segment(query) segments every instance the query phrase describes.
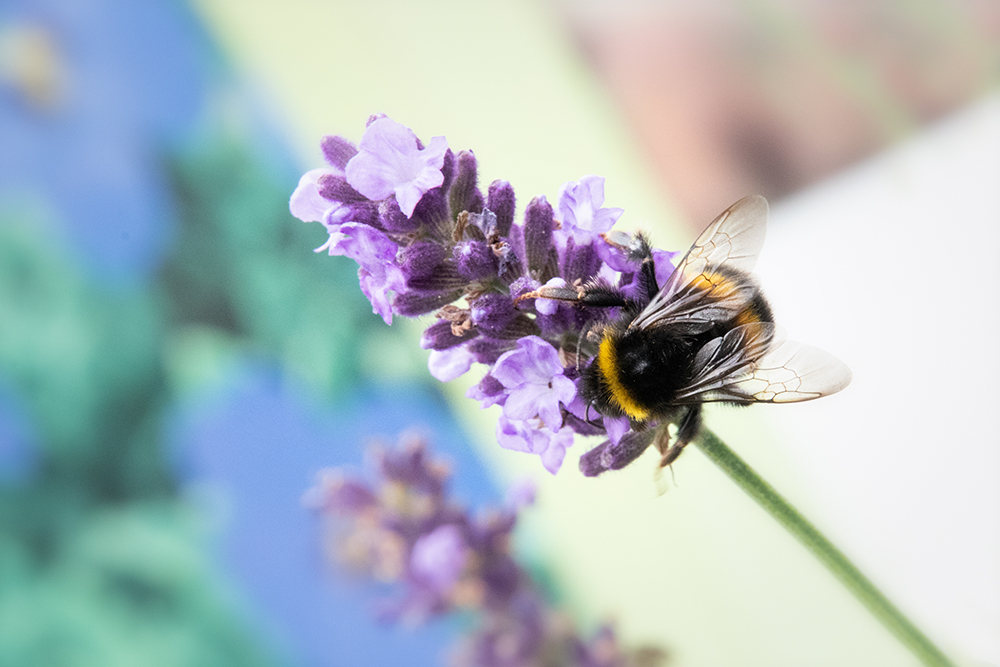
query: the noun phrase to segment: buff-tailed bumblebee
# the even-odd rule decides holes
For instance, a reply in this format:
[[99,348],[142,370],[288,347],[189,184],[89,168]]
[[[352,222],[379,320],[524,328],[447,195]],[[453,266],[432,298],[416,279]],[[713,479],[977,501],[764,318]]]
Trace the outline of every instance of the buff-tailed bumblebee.
[[[622,290],[600,280],[564,288],[543,288],[531,295],[574,302],[582,307],[619,308],[620,316],[591,332],[589,350],[578,344],[578,355],[592,357],[582,372],[581,396],[600,414],[610,417],[627,416],[637,432],[659,424],[653,441],[660,450],[662,467],[671,464],[700,430],[702,404],[716,402],[740,405],[807,401],[837,392],[849,384],[852,374],[846,365],[827,353],[810,346],[781,339],[770,308],[751,272],[762,247],[766,231],[767,203],[762,196],[750,196],[736,202],[707,227],[662,286],[657,284],[651,246],[640,234],[623,247],[640,266],[637,284],[641,297],[626,296]],[[677,425],[672,445],[667,424]]]

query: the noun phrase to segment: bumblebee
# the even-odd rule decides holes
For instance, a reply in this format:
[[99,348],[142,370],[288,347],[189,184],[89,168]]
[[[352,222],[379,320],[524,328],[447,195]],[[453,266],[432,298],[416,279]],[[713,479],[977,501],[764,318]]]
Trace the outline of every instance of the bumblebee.
[[[702,404],[716,402],[739,405],[806,401],[838,392],[849,384],[852,374],[846,365],[818,348],[782,339],[770,307],[751,273],[766,234],[767,202],[762,196],[749,196],[737,202],[715,219],[702,233],[662,286],[657,285],[651,247],[641,235],[624,246],[607,237],[607,241],[625,248],[632,259],[641,262],[635,289],[630,296],[606,282],[593,281],[582,286],[540,289],[533,295],[573,302],[582,307],[619,308],[620,316],[589,333],[591,362],[582,370],[581,395],[598,413],[610,417],[627,416],[635,432],[653,431],[633,456],[638,457],[651,441],[660,449],[662,467],[671,464],[702,428]],[[677,426],[672,445],[668,424]],[[586,355],[578,343],[578,354]]]

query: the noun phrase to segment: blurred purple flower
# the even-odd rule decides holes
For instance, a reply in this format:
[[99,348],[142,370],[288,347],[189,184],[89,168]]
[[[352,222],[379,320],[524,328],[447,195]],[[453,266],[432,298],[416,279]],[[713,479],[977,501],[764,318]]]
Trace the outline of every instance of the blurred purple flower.
[[469,551],[458,526],[453,524],[439,526],[430,533],[421,536],[414,544],[410,558],[410,572],[417,580],[430,585],[437,593],[446,593],[454,586],[461,576],[468,559]]
[[576,396],[576,388],[573,382],[565,377],[557,350],[549,343],[537,336],[528,336],[517,341],[517,348],[501,355],[490,373],[505,386],[508,395],[504,405],[504,414],[508,419],[525,420],[539,416],[547,427],[558,430],[562,422],[560,403],[567,404]]
[[[469,611],[474,625],[452,656],[455,667],[537,667],[542,664],[581,667],[649,667],[657,662],[638,662],[650,649],[629,652],[621,648],[611,627],[601,626],[589,637],[578,632],[573,621],[550,605],[530,576],[509,551],[519,512],[534,502],[534,484],[525,480],[510,487],[504,508],[473,514],[454,504],[447,492],[448,467],[431,457],[423,438],[404,435],[400,447],[374,450],[377,478],[374,483],[350,478],[337,470],[321,472],[316,487],[305,494],[309,504],[334,521],[323,522],[325,527],[335,530],[338,559],[377,581],[396,582],[398,595],[381,603],[378,614],[383,621],[411,620],[420,622],[460,609]],[[565,428],[565,442],[549,445],[551,460],[560,460],[573,435]],[[523,436],[535,441],[549,429],[534,427],[523,430]]]
[[412,216],[414,208],[427,191],[442,184],[444,179],[442,168],[448,146],[444,137],[433,137],[428,147],[421,149],[416,136],[410,129],[386,117],[382,117],[371,123],[367,128],[359,144],[359,152],[348,161],[346,168],[347,183],[370,200],[382,200],[394,194],[401,210],[407,217]]
[[432,376],[443,382],[451,381],[459,377],[469,370],[475,359],[474,355],[464,346],[456,346],[443,350],[432,350],[428,362],[428,367]]

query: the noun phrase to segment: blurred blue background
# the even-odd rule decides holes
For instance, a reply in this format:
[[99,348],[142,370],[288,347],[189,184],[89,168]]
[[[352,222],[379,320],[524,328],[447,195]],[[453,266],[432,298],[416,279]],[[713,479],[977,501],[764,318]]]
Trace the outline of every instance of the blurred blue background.
[[5,3],[0,10],[3,86],[0,93],[0,510],[0,665],[254,665],[387,664],[404,654],[408,664],[436,664],[456,628],[440,623],[420,632],[376,626],[367,616],[374,589],[335,576],[322,559],[317,521],[299,500],[322,466],[361,463],[364,445],[375,435],[391,440],[406,427],[422,426],[461,469],[457,491],[467,503],[495,500],[493,489],[433,385],[379,386],[366,381],[361,352],[368,328],[383,327],[358,289],[354,266],[310,253],[324,234],[291,218],[286,203],[299,175],[287,151],[188,8],[179,2],[53,2]]

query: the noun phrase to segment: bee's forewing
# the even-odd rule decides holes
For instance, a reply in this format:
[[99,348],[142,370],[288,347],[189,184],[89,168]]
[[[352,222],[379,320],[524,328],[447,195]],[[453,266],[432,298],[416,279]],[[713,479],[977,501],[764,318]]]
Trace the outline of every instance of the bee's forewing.
[[676,321],[697,328],[701,325],[707,326],[725,316],[717,311],[721,308],[733,315],[746,305],[746,301],[741,294],[730,294],[727,304],[711,298],[698,284],[718,272],[723,265],[732,270],[747,273],[752,270],[764,243],[768,205],[763,196],[753,195],[742,199],[731,206],[706,228],[656,295],[630,325],[634,328],[643,328],[668,321]]
[[740,390],[752,396],[754,401],[780,403],[806,401],[839,392],[849,384],[852,378],[851,370],[842,362],[823,350],[793,341],[784,341],[769,352],[756,363],[749,377],[739,380],[736,384]]

